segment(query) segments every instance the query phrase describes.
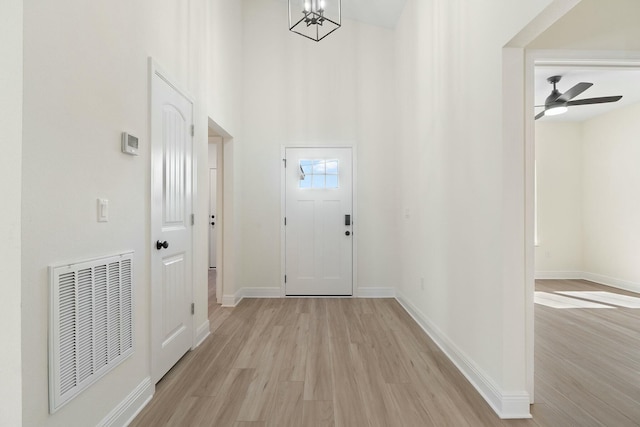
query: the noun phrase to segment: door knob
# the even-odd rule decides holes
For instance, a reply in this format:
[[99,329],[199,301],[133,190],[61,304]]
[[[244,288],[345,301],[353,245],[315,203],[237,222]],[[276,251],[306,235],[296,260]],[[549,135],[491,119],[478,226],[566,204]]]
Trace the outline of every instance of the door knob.
[[350,236],[351,232],[350,234],[350,231],[346,231],[345,234],[346,236]]
[[156,243],[156,246],[157,250],[161,250],[162,248],[166,249],[170,246],[169,245],[167,241],[162,241],[158,240]]

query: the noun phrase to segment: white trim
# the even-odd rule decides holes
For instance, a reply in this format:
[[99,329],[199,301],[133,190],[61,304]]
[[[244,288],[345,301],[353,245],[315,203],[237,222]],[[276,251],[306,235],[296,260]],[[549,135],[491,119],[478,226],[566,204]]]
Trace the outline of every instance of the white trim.
[[412,303],[406,298],[402,292],[398,291],[395,298],[407,312],[438,346],[487,402],[501,419],[532,418],[529,411],[530,399],[529,394],[525,391],[504,391],[485,373],[468,357]]
[[142,410],[146,406],[153,396],[155,388],[151,381],[150,377],[146,377],[134,390],[112,410],[97,425],[98,427],[127,426]]
[[281,288],[277,287],[245,287],[240,289],[233,295],[224,295],[222,299],[222,307],[235,307],[245,298],[284,298],[281,294]]
[[281,251],[280,258],[281,262],[280,285],[280,296],[284,298],[286,295],[286,286],[284,278],[286,273],[286,229],[284,223],[284,219],[286,216],[286,169],[284,165],[286,157],[286,145],[281,145],[281,154],[280,158],[281,164],[281,203],[280,226],[280,247]]
[[353,144],[348,146],[351,148],[352,174],[352,217],[351,221],[352,233],[353,238],[352,239],[352,296],[357,297],[359,292],[358,288],[357,249],[357,245],[359,233],[358,227],[359,221],[358,203],[357,178],[358,174],[357,171],[358,163],[357,148],[356,144]]
[[358,287],[356,297],[359,298],[392,298],[396,297],[396,289],[391,287]]
[[551,279],[556,280],[560,280],[583,279],[583,272],[559,271],[535,271],[535,279],[545,280],[549,280]]
[[278,287],[245,287],[240,289],[241,294],[242,298],[281,298],[281,289]]
[[536,279],[546,280],[544,279],[567,280],[571,279],[576,280],[586,280],[606,286],[628,291],[636,293],[640,293],[640,283],[633,282],[621,279],[590,272],[536,272]]
[[583,279],[604,285],[636,293],[640,293],[640,283],[637,283],[607,276],[594,273],[587,272],[583,272]]
[[244,288],[241,288],[232,295],[223,295],[222,300],[222,307],[235,307],[244,297]]
[[237,294],[231,295],[225,295],[222,297],[222,301],[221,306],[224,307],[235,307],[242,299],[243,298],[239,295],[240,291],[239,291],[235,293]]
[[199,346],[210,334],[210,323],[208,319],[200,325],[197,329],[196,334],[194,341],[195,345],[191,348],[193,349]]
[[536,280],[584,280],[619,289],[636,293],[640,293],[640,283],[638,283],[595,273],[587,272],[573,272],[551,271],[536,271],[535,276]]

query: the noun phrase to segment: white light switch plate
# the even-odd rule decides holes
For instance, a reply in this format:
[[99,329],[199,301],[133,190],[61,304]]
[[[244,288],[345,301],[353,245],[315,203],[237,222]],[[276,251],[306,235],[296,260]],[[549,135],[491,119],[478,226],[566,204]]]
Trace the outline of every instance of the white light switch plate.
[[106,199],[99,199],[101,198],[97,199],[97,218],[98,222],[108,222],[108,207],[109,201]]

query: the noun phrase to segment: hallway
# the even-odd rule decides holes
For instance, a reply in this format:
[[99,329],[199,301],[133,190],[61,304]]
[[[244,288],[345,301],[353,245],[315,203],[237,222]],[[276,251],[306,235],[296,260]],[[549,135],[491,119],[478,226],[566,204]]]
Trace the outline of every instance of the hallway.
[[[223,308],[210,301],[211,336],[196,350],[187,354],[158,384],[154,398],[131,425],[138,426],[441,426],[637,426],[640,418],[640,309],[627,307],[605,310],[595,308],[559,309],[536,304],[536,404],[531,407],[534,420],[500,420],[482,398],[394,299],[245,299],[235,308]],[[538,281],[537,287],[540,292],[606,292],[633,297],[637,295],[582,281]],[[215,297],[215,281],[210,282],[210,296]]]
[[[535,425],[528,421],[502,422],[447,358],[393,299],[245,299],[234,309],[219,308],[212,318],[212,335],[196,350],[187,354],[158,384],[154,398],[131,426],[314,426],[318,425],[355,426],[410,426],[443,425],[470,426]],[[225,320],[216,321],[215,315]]]

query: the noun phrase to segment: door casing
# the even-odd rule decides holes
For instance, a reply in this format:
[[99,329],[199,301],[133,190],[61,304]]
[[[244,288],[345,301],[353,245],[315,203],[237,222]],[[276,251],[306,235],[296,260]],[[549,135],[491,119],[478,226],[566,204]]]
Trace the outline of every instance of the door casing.
[[[218,263],[217,262],[218,255],[217,254],[218,243],[216,227],[218,225],[217,202],[217,168],[209,168],[209,216],[208,220],[209,234],[209,268],[217,268]],[[210,217],[215,214],[215,218]],[[211,223],[215,223],[215,225],[211,225]]]

